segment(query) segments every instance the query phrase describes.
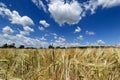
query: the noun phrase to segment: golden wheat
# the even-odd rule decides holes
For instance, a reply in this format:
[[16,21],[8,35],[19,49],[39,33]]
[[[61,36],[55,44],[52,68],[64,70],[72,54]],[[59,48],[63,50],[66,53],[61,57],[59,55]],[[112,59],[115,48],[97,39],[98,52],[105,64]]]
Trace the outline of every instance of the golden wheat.
[[82,49],[78,48],[74,49],[70,48],[72,49],[0,49],[0,80],[120,80],[120,49],[118,48],[90,48]]

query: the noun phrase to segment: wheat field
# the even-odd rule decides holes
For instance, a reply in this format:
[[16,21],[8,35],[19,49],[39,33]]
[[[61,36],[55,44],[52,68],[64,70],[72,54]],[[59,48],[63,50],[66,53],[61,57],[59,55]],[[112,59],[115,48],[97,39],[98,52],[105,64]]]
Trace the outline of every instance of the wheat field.
[[0,80],[120,80],[120,48],[87,48],[83,49],[77,48],[71,49],[73,48],[69,49],[0,49]]

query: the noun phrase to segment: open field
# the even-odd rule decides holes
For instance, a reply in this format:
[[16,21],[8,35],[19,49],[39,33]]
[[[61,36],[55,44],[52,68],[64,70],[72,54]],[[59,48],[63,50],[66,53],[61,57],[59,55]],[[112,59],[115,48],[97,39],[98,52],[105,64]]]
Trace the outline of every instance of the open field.
[[0,49],[0,80],[120,80],[120,49],[118,48],[88,48],[84,49],[77,48],[73,49]]

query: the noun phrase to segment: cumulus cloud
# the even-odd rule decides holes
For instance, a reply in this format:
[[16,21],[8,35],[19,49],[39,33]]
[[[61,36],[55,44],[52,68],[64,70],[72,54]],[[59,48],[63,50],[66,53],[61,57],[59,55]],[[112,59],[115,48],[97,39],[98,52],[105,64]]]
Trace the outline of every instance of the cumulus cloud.
[[80,35],[76,38],[79,40],[83,40],[83,36],[81,35]]
[[48,40],[43,36],[39,39],[42,41]]
[[38,29],[41,31],[44,31],[45,30],[44,27],[40,27],[39,25]]
[[28,35],[26,36],[30,35],[31,32],[34,32],[34,29],[28,26],[24,26],[26,27],[23,27],[23,31],[21,30],[19,30],[20,34],[25,36]]
[[78,45],[78,47],[82,44],[75,42],[71,43],[67,43],[67,46],[65,47],[77,47]]
[[66,4],[64,0],[51,0],[51,1],[48,5],[49,8],[48,9],[51,15],[58,24],[59,22],[59,25],[61,25],[65,23],[70,24],[74,24],[78,23],[81,18],[82,18],[81,13],[82,15],[82,9],[79,3],[75,0],[71,1],[73,2],[67,3],[66,1]]
[[24,26],[29,26],[34,24],[34,23],[31,18],[30,18],[27,16],[23,16],[21,17],[17,11],[13,11],[12,14],[13,15],[7,15],[11,18],[8,20],[10,20],[12,24],[18,24]]
[[76,33],[81,32],[81,28],[79,26],[75,29],[74,33]]
[[8,34],[8,35],[13,33],[15,31],[13,29],[8,26],[5,26],[2,30],[2,31],[4,34]]
[[0,15],[3,17],[7,17],[12,24],[16,24],[24,26],[27,26],[34,25],[34,23],[32,19],[27,16],[20,16],[20,14],[15,10],[12,11],[8,9],[8,8],[3,5],[3,2],[1,7],[0,5]]
[[55,33],[49,33],[54,36],[59,36]]
[[75,24],[79,22],[83,17],[85,17],[88,11],[91,11],[91,14],[94,14],[96,9],[100,6],[102,6],[104,8],[110,8],[116,6],[120,6],[120,0],[90,0],[82,3],[78,3],[76,0],[72,0],[71,2],[68,0],[67,1],[63,0],[51,0],[51,1],[48,5],[49,9],[48,7],[48,11],[51,13],[52,17],[56,20],[55,21],[61,25],[65,23],[71,24]]
[[97,43],[99,45],[105,45],[105,42],[102,40],[98,40]]
[[39,23],[43,25],[45,28],[46,26],[46,28],[50,26],[51,25],[44,20],[40,20]]
[[32,0],[32,2],[39,8],[41,8],[45,11],[43,12],[47,12],[46,6],[44,4],[42,0]]
[[62,37],[58,37],[58,39],[57,37],[54,43],[54,46],[65,46],[66,44],[66,39]]
[[5,4],[0,2],[0,7],[7,7]]
[[27,37],[23,35],[19,34],[15,35],[8,35],[4,36],[0,34],[0,45],[2,45],[6,43],[15,43],[17,47],[22,44],[23,46],[23,44],[27,47],[32,47],[30,46],[35,47],[39,47],[37,48],[42,47],[47,47],[48,46],[48,42],[44,41],[42,41],[38,38],[35,38]]
[[102,5],[104,8],[108,8],[116,6],[120,6],[120,0],[96,0],[98,1],[98,5]]
[[92,15],[93,14],[94,14],[96,9],[99,7],[108,8],[115,7],[116,6],[120,6],[120,0],[91,0],[84,2],[84,4],[83,5],[85,9],[85,13],[90,10]]
[[59,36],[55,33],[50,33],[54,38],[55,39],[59,38],[57,37]]
[[46,12],[48,8],[48,10],[50,14],[55,21],[56,22],[61,26],[65,23],[70,24],[77,24],[81,19],[87,15],[90,10],[92,15],[93,14],[97,11],[95,11],[98,7],[109,8],[117,6],[120,6],[120,0],[88,0],[82,3],[80,3],[76,0],[45,0],[47,4],[45,5],[42,0],[32,0],[33,3],[37,6],[41,8],[42,7],[45,12]]
[[97,0],[90,0],[85,2],[84,1],[83,6],[85,10],[84,13],[86,16],[87,12],[87,11],[91,11],[91,14],[94,14],[96,9],[97,9],[98,5]]
[[44,35],[45,36],[49,36],[46,32]]
[[89,35],[95,35],[95,32],[91,31],[86,31],[86,34]]
[[34,32],[34,29],[29,27],[30,26],[27,26],[23,27],[24,30],[28,32]]
[[66,41],[66,39],[62,37],[57,37],[59,38],[55,41],[59,43],[60,42],[61,43]]
[[20,34],[26,36],[30,35],[30,33],[26,31],[19,31]]
[[[30,34],[30,32],[34,32],[34,29],[31,28],[31,27],[28,26],[23,27],[23,31],[19,30],[19,34],[12,34],[14,32],[14,30],[8,26],[7,26],[2,29],[2,31],[4,34],[0,34],[0,41],[1,42],[0,45],[6,44],[5,43],[15,43],[17,47],[22,44],[22,45],[25,45],[26,47],[47,47],[48,46],[48,42],[45,41],[45,38],[43,37],[42,38],[33,38],[28,36],[25,36]],[[11,33],[12,35],[10,35]],[[44,39],[44,40],[43,40]]]

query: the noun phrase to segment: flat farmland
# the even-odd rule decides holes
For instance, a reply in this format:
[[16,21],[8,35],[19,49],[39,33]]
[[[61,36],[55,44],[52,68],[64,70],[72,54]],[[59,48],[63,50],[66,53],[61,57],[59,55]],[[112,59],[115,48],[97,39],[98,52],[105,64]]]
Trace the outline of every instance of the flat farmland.
[[120,80],[120,48],[87,48],[81,49],[82,48],[57,49],[11,49],[7,48],[9,49],[0,49],[0,80]]

